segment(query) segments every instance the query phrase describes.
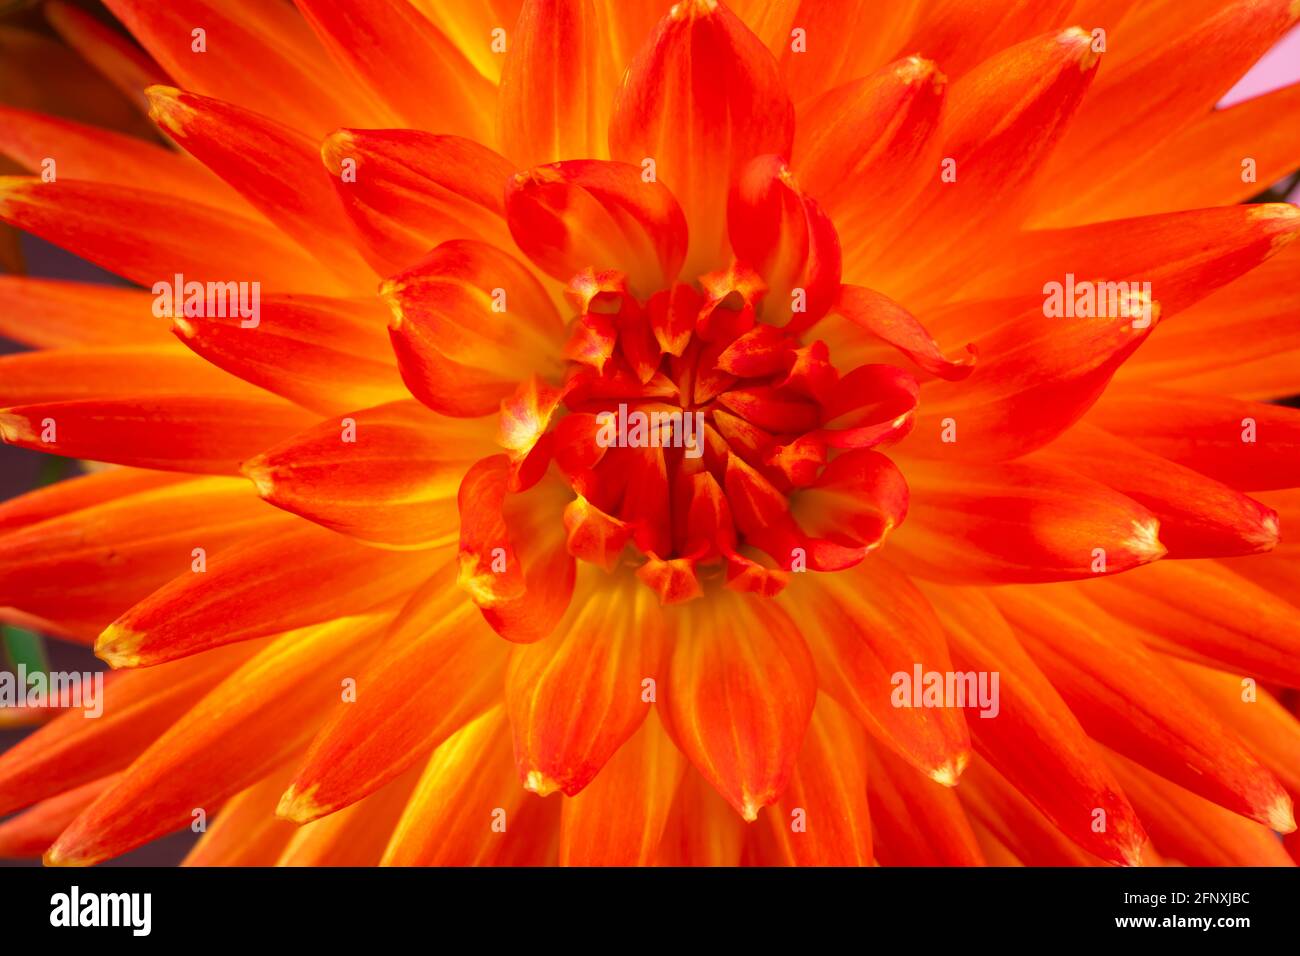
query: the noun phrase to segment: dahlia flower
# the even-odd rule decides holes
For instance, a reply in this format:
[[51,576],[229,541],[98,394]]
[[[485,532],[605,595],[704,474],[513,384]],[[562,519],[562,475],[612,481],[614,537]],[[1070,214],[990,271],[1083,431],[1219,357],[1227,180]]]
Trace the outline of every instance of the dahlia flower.
[[5,620],[90,647],[111,666],[101,719],[54,711],[0,761],[0,850],[92,865],[186,827],[200,833],[188,864],[1281,864],[1300,780],[1300,730],[1286,688],[1300,687],[1299,550],[1283,535],[1300,517],[1300,411],[1266,401],[1300,392],[1296,206],[1243,203],[1300,165],[1299,86],[1217,110],[1216,102],[1300,17],[1296,0],[680,0],[104,0],[139,45],[69,5],[48,4],[54,39],[30,32],[2,72],[35,75],[34,102],[0,108],[0,149],[25,172],[0,180],[0,218],[125,278],[135,289],[12,276],[0,280],[0,333],[36,349],[0,359],[0,433],[8,444],[103,465],[0,505],[0,602]]

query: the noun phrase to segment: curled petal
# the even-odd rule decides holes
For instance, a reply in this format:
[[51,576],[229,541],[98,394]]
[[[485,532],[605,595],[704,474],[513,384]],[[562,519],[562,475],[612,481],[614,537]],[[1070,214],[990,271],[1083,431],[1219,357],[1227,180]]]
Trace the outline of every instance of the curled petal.
[[727,214],[731,246],[737,257],[753,266],[763,277],[769,291],[765,306],[765,319],[797,331],[811,326],[831,308],[839,286],[841,262],[840,243],[833,224],[816,202],[801,191],[785,160],[778,155],[757,156],[741,170],[730,194]]
[[506,218],[517,245],[544,271],[565,283],[587,268],[619,271],[625,275],[633,292],[645,297],[673,282],[681,270],[687,246],[686,221],[672,193],[656,180],[645,181],[639,168],[630,164],[589,160],[571,160],[533,168],[511,178],[506,189]]
[[954,360],[947,359],[921,323],[905,309],[887,297],[872,290],[856,286],[845,285],[840,288],[834,311],[843,316],[859,328],[895,348],[927,373],[947,381],[957,381],[967,378],[974,370],[976,348],[967,344],[965,357]]
[[771,53],[725,5],[707,0],[689,0],[676,4],[663,18],[629,67],[616,101],[609,133],[610,151],[613,158],[647,169],[643,162],[652,159],[656,178],[666,183],[681,204],[691,231],[687,273],[698,274],[723,264],[726,232],[725,191],[746,162],[762,153],[789,154],[794,125],[794,112]]
[[270,503],[336,531],[374,543],[402,548],[429,547],[456,541],[459,523],[455,500],[461,477],[469,466],[493,447],[484,428],[432,414],[412,400],[351,413],[352,441],[342,437],[339,425],[332,420],[295,436],[244,463],[241,472],[252,480],[260,495]]
[[503,189],[514,168],[510,162],[487,147],[467,138],[410,130],[373,130],[339,129],[322,143],[321,157],[343,205],[363,241],[362,253],[382,275],[391,275],[418,262],[431,248],[450,239],[469,238],[507,249],[510,240],[504,222]]

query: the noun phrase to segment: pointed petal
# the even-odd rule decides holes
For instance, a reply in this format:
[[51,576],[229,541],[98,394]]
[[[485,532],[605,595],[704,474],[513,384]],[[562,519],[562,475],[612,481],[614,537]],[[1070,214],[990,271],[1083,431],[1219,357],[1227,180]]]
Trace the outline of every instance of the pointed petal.
[[[170,288],[177,273],[187,282],[258,282],[266,290],[309,288],[329,293],[340,290],[339,284],[299,247],[270,226],[234,213],[140,188],[64,179],[49,183],[25,177],[0,177],[0,219],[50,242],[141,285],[152,288],[157,284]],[[186,243],[173,242],[175,235],[187,236]]]
[[[867,247],[872,237],[887,234],[885,227],[927,185],[939,161],[938,127],[948,81],[933,62],[912,55],[834,89],[801,108],[793,149],[793,166],[803,186],[833,216],[843,247],[852,253]],[[838,39],[823,36],[822,41],[849,42],[847,35]],[[814,17],[824,4],[816,4],[810,12]],[[864,39],[857,35],[854,45]]]
[[402,399],[409,395],[401,380],[384,326],[389,314],[375,299],[335,299],[319,296],[269,296],[262,302],[255,334],[238,317],[176,316],[172,319],[175,336],[196,353],[227,372],[311,410],[331,415]]
[[1112,863],[1136,865],[1147,837],[1115,778],[1105,770],[1098,753],[1073,714],[1048,680],[1024,651],[1005,622],[982,603],[955,589],[930,587],[926,590],[943,622],[957,672],[972,675],[989,690],[988,707],[982,695],[978,707],[968,706],[970,732],[977,751],[1067,836],[1080,847]]
[[427,556],[374,549],[318,527],[303,524],[264,538],[214,562],[205,574],[182,574],[131,608],[101,634],[95,652],[114,667],[148,666],[226,644],[313,624],[379,606],[406,592],[427,574]]
[[501,683],[508,653],[507,646],[482,623],[476,610],[454,586],[454,575],[450,566],[434,576],[412,596],[390,627],[376,658],[357,677],[356,700],[336,712],[317,735],[279,805],[278,814],[301,824],[331,814],[373,792],[421,759],[459,729],[500,700]]
[[0,822],[0,858],[40,858],[68,825],[101,793],[115,782],[117,775],[110,775],[86,783],[39,802],[21,814]]
[[312,423],[312,416],[276,398],[252,399],[225,396],[165,395],[161,396],[99,398],[31,404],[0,410],[0,436],[6,443],[59,455],[147,468],[209,474],[236,474],[241,462],[273,442],[284,439]]
[[378,865],[409,798],[419,777],[418,770],[412,769],[362,801],[328,816],[297,828],[276,862],[276,866],[313,867],[372,867]]
[[137,345],[160,346],[175,345],[167,328],[152,312],[153,296],[143,291],[92,284],[4,275],[0,277],[0,335],[39,348],[114,346]]
[[687,249],[686,221],[674,195],[658,181],[645,182],[640,167],[624,163],[589,160],[571,160],[533,168],[512,177],[506,187],[506,216],[516,244],[541,270],[566,283],[586,269],[623,272],[633,293],[642,298],[673,283],[680,271]]
[[882,866],[983,866],[983,858],[957,796],[957,789],[943,785],[923,774],[883,746],[871,739],[867,742],[868,773],[867,787],[874,838],[874,855]]
[[1109,391],[1089,415],[1087,421],[1165,458],[1243,491],[1289,488],[1300,484],[1300,410],[1269,404],[1189,394],[1177,390],[1134,386]]
[[259,644],[247,644],[159,667],[107,676],[103,690],[103,715],[98,719],[87,719],[80,710],[65,712],[0,754],[0,813],[6,814],[127,767],[150,744],[211,689],[259,649]]
[[866,731],[848,712],[824,695],[819,696],[790,781],[779,801],[764,811],[784,863],[797,866],[867,866],[872,862],[872,834],[867,788]]
[[437,416],[412,399],[354,412],[349,417],[354,427],[350,440],[335,422],[328,421],[279,444],[244,463],[241,470],[254,483],[264,500],[333,530],[373,543],[402,548],[421,548],[447,544],[457,539],[459,526],[456,497],[462,475],[478,459],[495,450],[486,429],[477,423]]
[[1256,866],[1295,866],[1282,844],[1268,828],[1215,805],[1151,773],[1136,763],[1112,753],[1110,763],[1150,830],[1153,842],[1162,854],[1185,865],[1207,867]]
[[215,565],[226,550],[264,535],[289,528],[292,524],[258,502],[241,483],[222,477],[120,488],[121,494],[106,501],[80,504],[63,498],[54,502],[70,506],[68,512],[51,515],[0,536],[0,606],[11,605],[93,637],[119,615],[169,581],[180,576],[194,577],[198,548]]
[[339,129],[323,142],[320,153],[342,202],[363,241],[362,253],[381,275],[391,275],[415,264],[433,247],[450,239],[469,238],[502,248],[509,248],[509,236],[505,227],[503,200],[504,186],[516,167],[502,156],[471,139],[412,130],[375,130]]
[[1147,643],[1169,654],[1300,688],[1300,619],[1292,602],[1241,576],[1219,561],[1167,561],[1088,586],[1086,596],[1114,617],[1135,627]]
[[535,800],[520,787],[514,771],[508,725],[503,708],[497,707],[472,721],[443,743],[431,757],[385,851],[382,866],[465,866],[490,865],[528,831],[519,826],[526,802]]
[[617,98],[608,136],[612,158],[640,166],[646,158],[654,160],[656,174],[674,193],[687,216],[691,244],[686,272],[697,274],[725,264],[725,188],[748,160],[765,153],[789,155],[795,117],[772,55],[727,7],[710,0],[687,0],[674,6],[657,26],[628,69]]
[[[381,115],[321,50],[300,16],[288,5],[259,3],[255,0],[216,3],[211,0],[181,0],[161,6],[142,0],[108,0],[106,6],[180,86],[234,103],[257,103],[266,114],[315,135],[323,135],[340,116],[355,124]],[[196,55],[194,29],[204,29],[205,52]]]
[[1160,538],[1173,558],[1219,557],[1252,554],[1272,549],[1277,544],[1279,528],[1278,514],[1267,506],[1197,472],[1146,452],[1140,447],[1087,424],[1079,424],[1037,455],[1037,459],[1065,467],[1098,481],[1132,498],[1151,512],[1160,522]]
[[[996,583],[1066,580],[1122,571],[1157,560],[1165,553],[1156,519],[1136,502],[1100,484],[1048,465],[1019,462],[955,467],[913,459],[904,464],[911,493],[907,521],[891,536],[891,559],[911,573],[954,583]],[[1104,571],[1098,567],[1096,548],[1104,551]]]
[[560,866],[645,866],[654,861],[687,762],[663,730],[657,717],[649,716],[582,793],[564,800],[562,807]]
[[862,330],[892,346],[926,372],[948,382],[967,379],[974,370],[977,348],[973,345],[966,345],[966,355],[959,359],[949,360],[943,355],[934,339],[914,316],[901,306],[876,291],[856,286],[842,285],[833,310]]
[[816,697],[816,676],[808,649],[791,619],[765,599],[726,591],[707,602],[696,602],[681,609],[673,627],[670,657],[660,712],[670,736],[706,778],[746,820],[753,821],[762,807],[776,801],[790,778]]
[[519,776],[525,787],[544,796],[559,789],[570,797],[580,792],[639,727],[650,709],[645,696],[645,680],[659,681],[665,622],[651,592],[626,575],[613,584],[602,580],[585,596],[579,595],[570,606],[570,614],[547,639],[515,649],[505,681],[507,711],[511,720]]
[[[405,0],[359,0],[345,5],[325,0],[294,0],[299,9],[331,53],[363,86],[388,105],[402,122],[389,124],[465,136],[492,145],[495,87],[475,69],[449,39]],[[438,90],[438,96],[430,97],[430,90]]]
[[817,668],[818,686],[844,706],[880,740],[928,776],[948,786],[955,785],[969,757],[970,739],[960,710],[893,706],[894,675],[900,672],[910,674],[918,661],[928,670],[951,670],[942,628],[926,600],[909,580],[888,566],[870,560],[849,571],[822,576],[795,575],[787,594],[801,601],[810,620],[804,627]]
[[1015,629],[1020,641],[1092,738],[1136,761],[1152,771],[1224,807],[1288,832],[1294,828],[1289,798],[1272,773],[1265,769],[1236,736],[1223,728],[1156,654],[1103,628],[1088,625],[1087,602],[1063,603],[1061,592],[1042,598],[1034,588],[1001,588],[990,591],[999,611]]
[[150,116],[175,142],[228,183],[282,231],[355,292],[371,292],[376,280],[375,273],[362,261],[352,240],[352,228],[326,172],[321,168],[318,147],[312,138],[265,116],[224,101],[165,86],[149,88]]
[[288,779],[288,767],[282,766],[223,803],[204,833],[183,860],[182,866],[218,867],[223,866],[269,866],[274,864],[296,830],[293,825],[274,816],[275,802]]
[[95,801],[61,836],[45,857],[50,865],[89,865],[120,854],[192,821],[194,808],[211,809],[266,774],[302,746],[332,705],[338,707],[341,679],[354,672],[366,642],[384,619],[352,617],[292,632],[277,638],[212,691],[145,751],[116,785]]

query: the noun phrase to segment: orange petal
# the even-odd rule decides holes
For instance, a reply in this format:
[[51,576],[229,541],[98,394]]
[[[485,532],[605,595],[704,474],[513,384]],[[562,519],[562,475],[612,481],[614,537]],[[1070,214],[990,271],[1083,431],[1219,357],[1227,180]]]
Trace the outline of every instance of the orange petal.
[[513,29],[513,40],[504,59],[498,103],[498,121],[503,151],[523,167],[567,159],[603,159],[607,153],[606,133],[615,78],[606,57],[595,5],[589,0],[525,0]]
[[0,277],[0,335],[39,348],[116,346],[135,345],[166,346],[175,344],[166,327],[152,312],[153,297],[146,292],[97,284],[88,284],[5,275]]
[[104,680],[102,717],[88,720],[80,710],[67,711],[7,749],[0,757],[0,813],[6,814],[127,767],[150,744],[211,689],[237,669],[261,645],[252,643],[145,670],[109,675]]
[[116,781],[118,775],[109,775],[86,783],[39,802],[23,813],[0,822],[0,858],[40,858],[66,827],[101,793]]
[[148,109],[142,92],[147,86],[169,80],[161,67],[120,32],[106,25],[94,16],[60,0],[51,0],[42,7],[46,20],[65,42],[121,92],[138,103],[142,112]]
[[559,369],[562,323],[548,295],[527,267],[509,255],[483,243],[461,240],[443,243],[418,265],[384,282],[380,292],[393,311],[390,334],[404,380],[413,395],[443,414],[472,417],[495,412],[517,383],[544,369],[549,362]]
[[641,725],[655,696],[645,688],[660,679],[664,621],[651,591],[626,574],[614,582],[601,579],[589,593],[580,592],[570,606],[570,614],[547,639],[515,649],[505,681],[507,711],[511,720],[518,771],[525,788],[545,796],[559,789],[570,797],[581,791]]
[[[801,108],[793,149],[793,165],[804,188],[832,215],[844,247],[852,252],[862,248],[872,235],[888,234],[885,228],[931,179],[940,159],[937,132],[948,80],[932,62],[913,55],[834,89]],[[865,39],[860,35],[852,38],[837,29],[833,38],[822,36],[823,41],[857,44]],[[818,3],[809,11],[814,17],[825,4]],[[875,5],[860,4],[868,10]]]
[[[1010,865],[1091,867],[1103,865],[1108,862],[1080,847],[984,759],[977,757],[973,761],[957,795],[989,865]],[[1148,859],[1145,851],[1140,859]]]
[[412,399],[355,412],[343,421],[352,423],[351,433],[331,420],[290,438],[244,463],[242,470],[266,501],[331,529],[373,543],[402,548],[417,548],[447,544],[457,539],[459,527],[456,498],[461,478],[471,463],[495,450],[485,427],[433,414]]
[[[258,282],[266,290],[309,288],[329,293],[341,288],[306,252],[270,226],[238,214],[141,188],[63,179],[48,183],[25,177],[0,177],[0,219],[146,287],[171,286],[177,273],[187,282]],[[188,241],[177,244],[172,236],[185,235]]]
[[370,867],[378,864],[419,777],[418,770],[411,770],[360,802],[296,829],[276,861],[276,866],[313,867]]
[[[73,348],[22,353],[0,357],[0,407],[42,404],[52,402],[105,398],[142,398],[148,395],[201,394],[217,396],[225,394],[246,400],[263,398],[264,394],[196,357],[164,345],[156,347]],[[136,377],[134,371],[147,368],[147,375]]]
[[709,601],[695,602],[680,609],[678,619],[672,622],[671,653],[659,712],[670,735],[695,766],[744,819],[753,821],[762,807],[775,802],[789,781],[816,697],[816,677],[807,646],[789,616],[766,600],[725,590]]
[[645,181],[640,168],[629,164],[588,160],[572,160],[533,168],[515,175],[506,186],[506,216],[517,246],[543,271],[566,283],[585,270],[616,270],[626,275],[631,292],[642,298],[673,283],[681,269],[687,246],[686,220],[672,193],[656,180]]
[[[106,6],[180,86],[234,103],[256,103],[268,115],[317,137],[342,120],[357,124],[384,116],[327,57],[296,10],[280,4],[266,5],[253,0],[215,3],[210,0],[181,0],[161,6],[142,0],[108,0]],[[194,29],[203,28],[205,51],[196,54]]]
[[[1180,211],[1059,229],[1028,231],[1013,239],[962,288],[962,298],[1023,297],[1027,304],[1035,300],[1044,307],[1048,292],[1045,282],[1065,286],[1068,275],[1094,283],[1126,282],[1148,290],[1167,319],[1274,256],[1300,235],[1300,209],[1285,202]],[[1076,299],[1087,290],[1076,288]],[[1054,319],[1057,326],[1066,320]]]
[[1278,777],[1292,793],[1300,793],[1300,720],[1285,709],[1277,698],[1238,675],[1171,658],[1166,658],[1178,675],[1229,729],[1240,737]]
[[182,862],[183,866],[219,867],[224,866],[269,866],[274,864],[297,829],[290,823],[274,817],[275,802],[288,779],[289,767],[282,766],[222,804],[205,831]]
[[490,865],[520,839],[528,837],[528,828],[520,826],[525,801],[535,800],[520,787],[514,771],[508,724],[503,707],[497,707],[475,719],[443,743],[432,755],[383,855],[382,866],[465,866]]
[[505,226],[503,200],[505,185],[516,166],[490,149],[469,139],[410,130],[364,130],[338,129],[321,146],[321,156],[343,204],[364,242],[362,253],[382,275],[390,275],[414,265],[435,245],[453,239],[470,238],[508,249],[510,242]]
[[1219,561],[1165,561],[1110,580],[1096,582],[1087,587],[1086,596],[1114,617],[1135,627],[1148,644],[1173,655],[1300,688],[1300,619],[1292,602],[1241,576]]
[[326,621],[341,615],[367,610],[404,594],[427,574],[427,556],[373,549],[318,527],[305,524],[261,539],[215,561],[204,574],[182,574],[131,608],[101,634],[95,652],[114,667],[148,666],[226,644]]
[[807,328],[829,310],[838,293],[841,268],[841,248],[836,229],[820,205],[799,187],[783,156],[767,155],[750,160],[740,171],[730,193],[727,213],[730,242],[735,255],[756,269],[768,289],[764,304],[764,319],[767,324],[792,327],[792,331]]
[[975,676],[990,693],[968,708],[968,724],[977,751],[1067,836],[1082,848],[1112,863],[1136,865],[1147,837],[1115,778],[1105,770],[1096,749],[1061,697],[1021,647],[1009,627],[979,599],[979,593],[932,586],[926,590],[945,626],[957,673]]
[[102,795],[66,830],[44,858],[49,865],[89,865],[117,855],[193,821],[194,809],[215,810],[217,804],[267,774],[300,748],[331,707],[338,706],[342,679],[353,673],[364,654],[364,648],[384,619],[351,617],[284,634],[244,664],[177,721],[136,760],[115,786]]
[[173,316],[174,334],[192,350],[225,371],[313,411],[331,415],[402,399],[409,395],[400,378],[384,326],[388,313],[374,298],[344,300],[315,296],[269,296],[262,302],[256,333],[244,326],[240,317]]
[[1110,390],[1088,416],[1087,421],[1142,446],[1146,450],[1244,491],[1288,488],[1300,485],[1300,410],[1268,404],[1190,394],[1171,389],[1131,386]]
[[0,437],[7,443],[59,455],[147,468],[211,474],[236,474],[241,462],[263,448],[311,424],[313,416],[277,399],[250,399],[225,396],[164,395],[160,396],[99,398],[31,404],[0,410]]
[[984,244],[970,241],[972,236],[989,235],[1016,222],[1023,206],[1022,187],[1034,176],[1042,161],[1056,146],[1097,71],[1099,55],[1091,51],[1091,35],[1077,27],[1023,41],[992,56],[951,86],[940,136],[944,165],[932,169],[929,184],[905,214],[911,228],[889,245],[878,244],[876,256],[861,256],[846,277],[855,283],[868,276],[878,277],[866,283],[901,301],[911,301],[908,293],[933,294],[947,286],[941,276],[969,275],[969,261]]
[[1166,857],[1188,866],[1217,867],[1246,866],[1295,866],[1282,844],[1268,828],[1215,805],[1157,776],[1118,754],[1110,754],[1110,763],[1142,817],[1158,850]]
[[1173,558],[1245,555],[1270,550],[1277,544],[1279,525],[1277,513],[1267,506],[1197,472],[1168,461],[1092,426],[1079,424],[1038,455],[1037,459],[1066,467],[1124,493],[1148,509],[1160,522],[1160,538]]
[[872,862],[872,834],[867,792],[866,732],[849,713],[823,694],[819,696],[790,780],[780,799],[765,811],[783,863],[798,866],[866,866]]
[[801,602],[810,649],[816,662],[819,687],[845,707],[879,739],[928,776],[948,786],[955,785],[969,757],[970,739],[960,710],[902,707],[893,706],[894,676],[900,672],[910,675],[918,662],[927,670],[948,671],[951,667],[942,629],[927,601],[908,579],[888,566],[870,560],[851,570],[823,576],[793,575],[788,594]]
[[1036,589],[1001,588],[989,592],[1005,618],[1015,629],[1022,643],[1091,737],[1145,766],[1149,770],[1190,789],[1209,800],[1285,832],[1294,829],[1290,800],[1277,780],[1235,736],[1222,727],[1157,655],[1099,625],[1084,599],[1066,603],[1060,591],[1041,598]]
[[[403,122],[387,124],[465,136],[489,144],[493,143],[494,87],[437,28],[405,0],[360,0],[343,6],[327,0],[296,0],[297,6],[327,48],[367,90],[386,104]],[[256,102],[256,96],[235,101]],[[431,90],[438,90],[436,98],[429,95]]]
[[108,501],[78,502],[69,495],[51,497],[49,502],[69,507],[67,512],[51,515],[0,536],[0,606],[8,604],[85,634],[90,640],[119,615],[169,581],[182,576],[197,578],[198,559],[217,565],[232,547],[293,525],[263,505],[241,483],[223,477],[119,487]]
[[[1044,196],[1050,190],[1053,225],[1090,220],[1095,210],[1102,219],[1116,204],[1106,197],[1135,190],[1131,177],[1154,167],[1152,150],[1195,119],[1205,115],[1245,72],[1293,25],[1300,14],[1291,0],[1238,0],[1209,7],[1189,24],[1186,9],[1142,4],[1150,19],[1143,23],[1136,19],[1115,32],[1124,39],[1114,43],[1117,51],[1133,45],[1132,54],[1102,72],[1071,129],[1039,180]],[[1159,31],[1165,34],[1153,46],[1137,50]],[[1150,106],[1140,115],[1131,106],[1138,101]],[[1238,172],[1243,151],[1232,162]]]
[[740,864],[743,845],[748,828],[732,807],[700,773],[688,764],[685,771],[660,842],[655,864],[661,866],[723,866],[734,867]]
[[[966,345],[966,356],[955,360],[945,358],[935,341],[924,327],[910,312],[880,293],[859,286],[842,285],[832,310],[859,328],[896,349],[926,372],[941,379],[956,381],[968,378],[973,371],[977,350],[974,345]],[[840,350],[832,350],[832,354],[839,356]]]
[[[1015,457],[1048,443],[1082,416],[1106,386],[1114,372],[1135,351],[1163,318],[1162,304],[1153,301],[1145,291],[1120,299],[1117,316],[1103,318],[1071,318],[1049,317],[1041,300],[1026,305],[1001,301],[952,305],[952,312],[964,312],[970,322],[986,319],[986,330],[975,334],[974,348],[983,358],[972,375],[963,382],[934,382],[924,390],[913,439],[906,448],[913,454],[949,459],[998,460]],[[954,422],[957,440],[953,442],[948,422]]]
[[1074,0],[1009,0],[992,6],[976,0],[936,0],[921,7],[917,22],[903,45],[939,62],[954,76],[965,72],[1005,48],[1068,22],[1066,15],[1074,4]]
[[479,607],[488,623],[507,640],[529,644],[548,636],[563,618],[574,590],[575,564],[568,552],[562,517],[566,489],[559,480],[547,481],[523,495],[509,491],[510,466],[507,457],[499,455],[480,460],[466,473],[457,496],[461,518],[458,583]]
[[367,293],[373,290],[376,276],[356,252],[352,237],[352,226],[325,171],[321,169],[318,145],[310,137],[264,116],[224,101],[163,85],[149,88],[150,116],[175,142],[228,183],[281,230],[350,288]]
[[452,568],[444,568],[414,593],[392,624],[376,658],[357,677],[355,701],[337,710],[313,741],[278,810],[280,815],[300,823],[314,820],[354,803],[392,780],[473,719],[499,701],[508,646],[483,625],[476,610],[454,586]]
[[869,739],[867,743],[868,773],[867,778],[870,813],[873,826],[875,858],[884,866],[977,866],[983,864],[983,858],[957,796],[956,788],[944,786],[923,774],[884,747]]
[[0,502],[0,532],[6,532],[75,511],[106,503],[123,496],[184,481],[185,476],[126,468],[103,469],[89,474],[76,474],[66,479]]
[[1066,580],[1122,571],[1154,561],[1165,553],[1156,519],[1136,502],[1098,483],[1047,465],[1021,462],[953,467],[914,459],[904,464],[911,492],[908,519],[892,536],[890,556],[909,572],[953,583],[1000,583]]
[[686,764],[680,752],[662,729],[658,718],[650,715],[582,793],[563,801],[559,859],[562,866],[643,866],[654,862]]
[[613,158],[642,167],[645,159],[654,160],[654,175],[669,187],[682,205],[689,225],[691,246],[686,273],[701,273],[725,264],[725,191],[746,161],[764,153],[789,155],[795,117],[772,55],[727,7],[712,0],[686,0],[675,5],[659,23],[629,67],[619,91],[608,137]]
[[1300,312],[1300,287],[1292,280],[1300,261],[1300,245],[1292,243],[1271,259],[1192,306],[1176,322],[1167,324],[1159,335],[1152,338],[1117,372],[1116,383],[1174,387],[1193,393],[1230,395],[1240,398],[1264,400],[1300,392],[1300,323],[1294,319]]
[[228,207],[250,217],[258,216],[237,195],[201,166],[170,149],[130,136],[57,118],[0,106],[0,150],[33,175],[42,175],[46,158],[52,158],[56,164],[52,170],[58,178],[108,183],[129,188],[146,181],[153,190],[218,208]]

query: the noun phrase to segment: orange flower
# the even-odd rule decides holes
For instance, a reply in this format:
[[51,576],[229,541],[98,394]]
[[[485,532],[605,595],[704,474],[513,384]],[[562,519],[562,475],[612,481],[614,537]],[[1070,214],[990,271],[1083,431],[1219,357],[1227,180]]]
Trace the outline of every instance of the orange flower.
[[[14,277],[0,279],[0,333],[42,349],[0,359],[0,433],[9,444],[114,465],[0,505],[0,606],[4,617],[88,645],[114,667],[101,720],[61,714],[0,757],[0,814],[0,853],[44,852],[47,863],[94,864],[211,815],[190,864],[1136,864],[1285,864],[1300,776],[1300,728],[1282,689],[1300,686],[1299,554],[1279,533],[1300,517],[1300,411],[1260,401],[1300,391],[1296,207],[1238,204],[1300,164],[1296,86],[1220,111],[1214,103],[1300,16],[1295,0],[1076,2],[665,0],[296,0],[297,8],[248,0],[105,0],[148,54],[66,5],[49,6],[62,39],[180,146],[70,120],[56,89],[34,110],[0,108],[0,149],[35,175],[3,179],[0,217],[150,291]],[[92,118],[135,131],[107,89]],[[4,72],[68,51],[44,39]]]

